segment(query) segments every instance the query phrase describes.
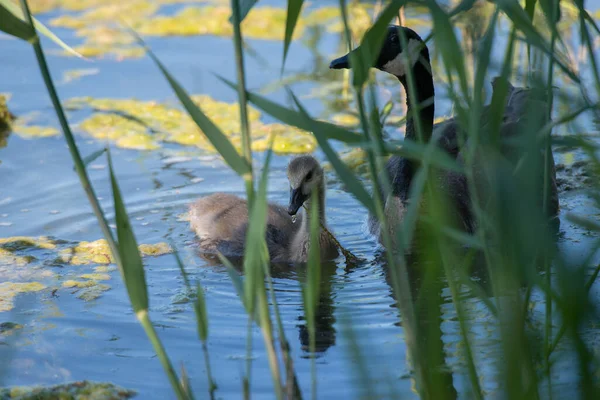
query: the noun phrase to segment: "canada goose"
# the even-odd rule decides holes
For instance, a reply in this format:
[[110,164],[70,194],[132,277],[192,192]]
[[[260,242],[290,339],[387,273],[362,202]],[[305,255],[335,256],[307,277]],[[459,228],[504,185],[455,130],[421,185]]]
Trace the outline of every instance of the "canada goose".
[[[417,140],[416,122],[410,112],[413,107],[422,104],[418,117],[422,128],[422,141],[427,142],[433,138],[439,146],[459,161],[464,160],[457,138],[457,132],[460,128],[458,121],[452,118],[434,125],[434,85],[428,48],[418,34],[409,28],[397,26],[389,26],[386,38],[374,67],[397,77],[404,88],[406,93],[408,113],[406,124],[405,137],[412,140]],[[407,204],[411,182],[418,167],[418,162],[408,160],[400,156],[391,156],[386,165],[386,171],[392,184],[392,194],[385,199],[385,216],[391,227],[397,226],[403,217]],[[471,232],[476,228],[471,208],[467,181],[464,175],[445,171],[437,174],[437,183],[444,191],[454,206],[455,214],[465,231]],[[544,101],[533,99],[529,89],[515,88],[509,82],[509,90],[501,128],[501,136],[510,136],[518,124],[529,117],[525,105],[526,101]],[[554,160],[550,156],[550,203],[548,209],[549,217],[555,217],[558,212],[558,200],[554,168]],[[330,69],[351,68],[349,54],[331,61]],[[409,59],[415,84],[416,100],[409,95],[406,57]],[[373,234],[380,234],[380,225],[374,216],[369,215],[369,228]],[[489,122],[489,105],[483,109],[480,126],[485,127]],[[399,34],[400,29],[404,31],[407,47],[403,48]],[[497,80],[492,83],[495,88]]]
[[[290,200],[288,209],[275,204],[268,204],[266,235],[267,245],[271,261],[275,263],[296,262],[306,262],[308,257],[308,247],[310,234],[309,219],[298,215],[299,222],[292,219],[303,205],[309,212],[311,195],[315,194],[319,196],[320,216],[321,227],[325,227],[324,193],[325,189],[323,171],[317,160],[311,156],[300,156],[291,160],[288,166],[287,173],[290,184]],[[208,253],[219,252],[226,256],[235,257],[243,257],[248,223],[248,210],[246,200],[231,194],[223,193],[216,193],[198,200],[190,206],[190,224],[199,239],[201,250]],[[321,248],[321,259],[328,260],[337,257],[337,247],[330,234],[321,228],[320,244]]]

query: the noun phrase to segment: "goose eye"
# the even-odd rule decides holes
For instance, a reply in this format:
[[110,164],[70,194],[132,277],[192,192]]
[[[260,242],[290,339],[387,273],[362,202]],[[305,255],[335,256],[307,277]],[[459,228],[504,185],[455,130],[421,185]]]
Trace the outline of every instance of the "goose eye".
[[309,171],[305,178],[306,181],[310,181],[311,180],[313,176],[313,172],[311,171]]
[[399,39],[398,36],[392,36],[391,38],[391,42],[395,44],[398,44],[399,43]]

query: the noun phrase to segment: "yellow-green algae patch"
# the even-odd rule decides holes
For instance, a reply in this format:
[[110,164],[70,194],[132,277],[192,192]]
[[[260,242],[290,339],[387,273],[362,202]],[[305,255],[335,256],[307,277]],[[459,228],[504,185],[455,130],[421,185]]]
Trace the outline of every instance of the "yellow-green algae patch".
[[[98,139],[107,140],[122,148],[145,150],[154,150],[167,143],[174,143],[186,146],[195,146],[214,154],[214,148],[207,138],[188,115],[180,109],[154,101],[140,101],[133,99],[115,99],[82,97],[69,100],[65,105],[70,109],[90,108],[95,112],[79,124],[79,129]],[[253,142],[252,147],[254,151],[266,151],[270,142],[274,136],[274,151],[278,153],[301,153],[312,152],[316,147],[316,141],[311,133],[289,126],[275,123],[266,125],[260,121],[261,113],[250,106],[249,117]],[[239,104],[214,100],[208,95],[195,95],[191,98],[213,122],[215,122],[236,148],[241,151],[241,125],[239,121]]]
[[[74,265],[97,264],[108,264],[115,263],[107,242],[104,238],[93,242],[81,241],[78,245],[59,251],[59,261]],[[162,242],[155,244],[143,244],[138,247],[142,256],[157,256],[173,252],[168,244]]]
[[24,138],[39,138],[50,137],[59,135],[59,132],[56,128],[44,126],[30,125],[22,125],[18,122],[13,126],[14,133]]
[[[9,98],[8,94],[0,93],[0,135],[7,131],[11,130],[12,123],[15,117],[9,110],[7,104]],[[1,148],[5,146],[0,145]]]
[[98,74],[101,71],[97,68],[89,68],[85,69],[74,69],[63,72],[63,78],[62,82],[63,84],[71,82],[80,79],[84,77]]
[[[89,264],[114,264],[107,241],[103,239],[90,242],[84,240],[74,245],[70,242],[43,236],[39,237],[19,236],[0,238],[0,265],[25,265],[37,260],[34,256],[26,253],[37,250],[45,250],[45,257],[54,264],[84,265]],[[139,250],[142,256],[159,256],[173,251],[165,241],[154,244],[139,244]],[[104,273],[114,270],[106,265],[105,268],[96,270],[95,273]]]
[[0,248],[12,251],[16,251],[23,250],[30,248],[52,249],[56,249],[56,243],[47,237],[41,236],[43,237],[14,236],[16,237],[0,238]]
[[30,256],[22,256],[16,255],[11,251],[4,249],[0,248],[0,265],[4,265],[23,266],[28,264],[34,261],[36,257]]
[[16,331],[23,328],[23,325],[17,323],[9,322],[2,322],[4,323],[0,323],[0,335],[6,336],[10,336],[11,335]]
[[72,280],[68,280],[63,282],[62,286],[66,288],[88,288],[96,285],[98,283],[97,282],[89,280],[82,281]]
[[[87,301],[95,300],[99,297],[105,292],[111,289],[110,285],[99,283],[97,279],[86,279],[85,276],[100,275],[98,274],[84,274],[79,277],[87,280],[67,280],[62,283],[63,288],[68,288],[75,289],[73,293],[77,293],[77,298]],[[111,279],[109,275],[99,277],[105,280]]]
[[69,383],[46,387],[36,386],[28,387],[24,386],[5,388],[0,388],[0,399],[37,399],[41,400],[50,399],[73,400],[113,400],[128,399],[134,397],[137,392],[109,383],[103,383],[87,381],[78,381]]
[[0,312],[9,311],[14,307],[14,297],[21,293],[36,292],[45,289],[46,286],[38,282],[4,282],[0,284]]
[[85,279],[99,281],[106,281],[111,279],[111,275],[104,273],[91,273],[87,274],[83,274],[79,275],[80,278]]
[[[233,32],[233,27],[229,20],[232,9],[228,6],[221,6],[188,7],[172,16],[156,16],[139,22],[136,28],[139,32],[145,35],[166,36],[181,36],[202,35],[231,36]],[[245,38],[252,39],[283,40],[285,31],[286,15],[286,10],[278,7],[263,6],[252,8],[242,23],[242,28]],[[304,21],[299,19],[294,32],[294,38],[302,37],[305,26]]]

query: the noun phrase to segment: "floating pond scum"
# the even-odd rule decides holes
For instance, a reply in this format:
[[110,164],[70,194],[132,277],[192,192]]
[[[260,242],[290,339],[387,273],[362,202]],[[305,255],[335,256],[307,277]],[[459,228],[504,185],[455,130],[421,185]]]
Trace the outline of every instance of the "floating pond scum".
[[[138,398],[283,399],[509,398],[514,399],[600,398],[600,372],[598,315],[600,259],[600,76],[597,59],[600,36],[598,4],[566,0],[424,1],[130,0],[0,0],[0,42],[10,56],[0,64],[0,97],[0,384],[0,398],[121,399]],[[326,170],[328,228],[349,255],[321,264],[318,248],[310,245],[307,265],[271,265],[265,243],[267,200],[285,206],[290,194],[284,169],[293,155],[312,152]],[[186,215],[189,202],[219,191],[244,196],[248,199],[248,237],[244,257],[231,259],[221,254],[200,254]],[[435,87],[435,113],[428,98],[412,104],[408,117],[404,103],[427,85],[400,57],[385,61],[379,50],[384,37],[386,50],[414,49],[415,38],[409,30],[388,31],[389,23],[410,27],[425,40]],[[444,190],[454,184],[440,175],[450,172],[463,179],[474,222],[472,232],[460,226]],[[506,82],[533,88],[548,104],[520,114],[519,96]],[[556,235],[547,220],[554,167],[560,202],[560,229]],[[436,131],[427,143],[429,117],[442,128],[450,115],[456,119],[456,142]],[[418,108],[426,108],[427,118],[412,118],[414,139],[401,140],[407,118]],[[348,70],[330,70],[330,61],[351,51]],[[386,159],[404,156],[390,179],[383,175]],[[311,239],[314,244],[320,228],[318,212],[308,215]],[[44,53],[37,31],[62,46]],[[401,82],[369,67],[377,63],[381,70],[403,71]],[[365,222],[372,213],[382,230],[374,236]],[[69,42],[72,48],[53,37],[47,26]],[[402,203],[401,209],[388,200],[389,191]],[[393,225],[391,209],[404,216]],[[429,66],[422,51],[417,65]],[[547,122],[534,129],[535,116]],[[514,122],[514,135],[502,133]],[[37,18],[36,32],[27,3]],[[397,184],[409,175],[410,186]]]

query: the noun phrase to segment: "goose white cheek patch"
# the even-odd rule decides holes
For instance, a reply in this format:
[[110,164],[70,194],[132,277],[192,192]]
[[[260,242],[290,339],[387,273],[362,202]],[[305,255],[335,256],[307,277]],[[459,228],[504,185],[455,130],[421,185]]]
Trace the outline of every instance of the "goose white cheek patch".
[[405,52],[408,51],[408,56],[409,60],[410,68],[414,67],[414,66],[420,57],[420,53],[422,45],[420,41],[413,39],[409,39],[407,46],[407,50],[401,52],[393,59],[387,62],[382,68],[384,71],[399,77],[405,75],[407,71],[405,59]]

